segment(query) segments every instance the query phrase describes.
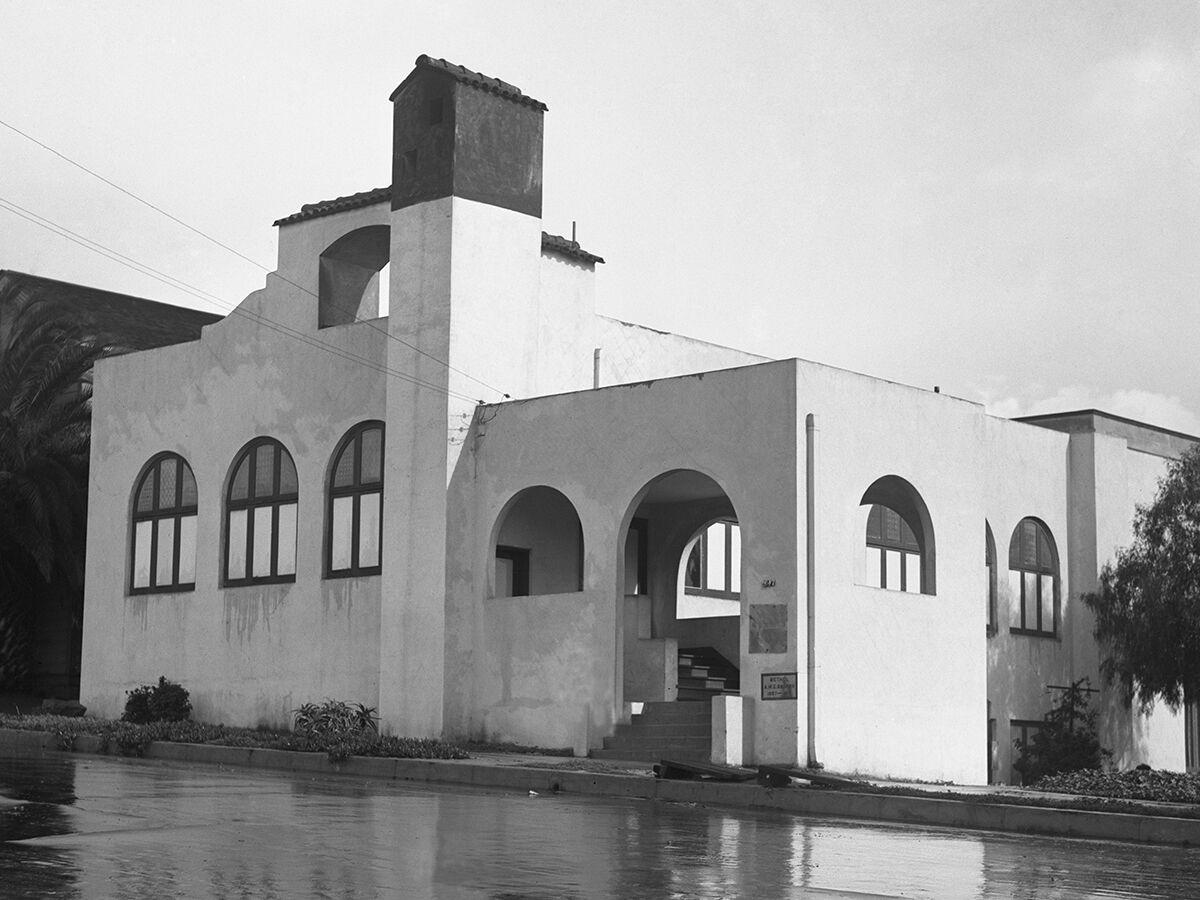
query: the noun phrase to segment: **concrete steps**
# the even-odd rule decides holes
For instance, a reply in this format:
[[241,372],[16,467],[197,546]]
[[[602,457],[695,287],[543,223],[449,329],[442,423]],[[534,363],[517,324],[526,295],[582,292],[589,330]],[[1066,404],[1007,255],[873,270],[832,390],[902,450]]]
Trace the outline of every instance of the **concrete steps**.
[[613,735],[605,738],[603,749],[593,750],[590,755],[595,758],[654,762],[664,758],[707,760],[711,753],[711,702],[656,702],[644,704],[642,713],[634,716],[631,723],[618,725]]

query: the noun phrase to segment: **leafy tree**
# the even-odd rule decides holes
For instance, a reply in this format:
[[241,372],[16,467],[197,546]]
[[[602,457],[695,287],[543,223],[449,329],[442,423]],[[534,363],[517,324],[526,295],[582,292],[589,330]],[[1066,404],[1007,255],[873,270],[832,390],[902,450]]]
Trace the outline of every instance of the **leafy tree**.
[[6,318],[0,336],[0,630],[0,688],[22,688],[29,674],[29,633],[33,605],[50,597],[78,597],[83,573],[90,424],[91,368],[108,347],[73,324],[64,306],[17,293],[0,298]]
[[1133,524],[1133,544],[1118,551],[1114,563],[1103,566],[1098,590],[1082,598],[1096,616],[1095,636],[1108,653],[1101,670],[1108,681],[1121,684],[1129,700],[1136,698],[1147,707],[1159,696],[1176,711],[1186,699],[1200,698],[1200,445],[1195,445],[1169,464],[1152,503],[1137,508]]
[[1100,747],[1096,726],[1097,711],[1088,707],[1089,680],[1085,678],[1074,682],[1062,692],[1057,704],[1043,716],[1043,725],[1026,741],[1013,741],[1022,756],[1014,764],[1014,768],[1021,773],[1023,782],[1029,786],[1046,776],[1085,769],[1099,769],[1111,752]]

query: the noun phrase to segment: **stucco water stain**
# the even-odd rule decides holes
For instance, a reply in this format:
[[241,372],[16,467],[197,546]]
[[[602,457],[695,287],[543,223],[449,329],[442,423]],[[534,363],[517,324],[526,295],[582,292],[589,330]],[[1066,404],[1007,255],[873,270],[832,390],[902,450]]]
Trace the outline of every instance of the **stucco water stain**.
[[49,758],[3,761],[0,771],[0,897],[44,896],[149,898],[166,896],[407,897],[931,897],[1191,897],[1200,868],[1200,849],[1158,848],[1106,842],[1061,840],[811,819],[781,814],[734,812],[682,804],[416,787],[346,778],[320,782],[284,774],[222,770],[128,760]]

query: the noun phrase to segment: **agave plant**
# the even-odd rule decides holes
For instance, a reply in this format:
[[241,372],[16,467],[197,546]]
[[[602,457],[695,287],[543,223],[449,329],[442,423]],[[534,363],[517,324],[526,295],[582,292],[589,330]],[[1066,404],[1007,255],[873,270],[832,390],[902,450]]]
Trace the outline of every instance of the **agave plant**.
[[363,737],[377,733],[378,716],[375,709],[360,703],[352,705],[342,701],[327,699],[321,704],[307,703],[293,711],[295,733],[301,736],[321,740],[332,741]]

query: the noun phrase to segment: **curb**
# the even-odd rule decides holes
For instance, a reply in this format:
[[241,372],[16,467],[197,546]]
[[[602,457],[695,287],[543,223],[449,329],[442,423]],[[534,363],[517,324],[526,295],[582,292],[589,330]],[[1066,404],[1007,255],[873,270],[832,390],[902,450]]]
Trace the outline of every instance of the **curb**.
[[[419,760],[355,756],[343,763],[331,763],[325,754],[198,744],[152,742],[144,753],[147,759],[295,772],[515,790],[645,799],[897,823],[1080,838],[1188,846],[1200,845],[1200,819],[1060,809],[939,798],[857,793],[844,790],[819,790],[796,787],[766,788],[755,784],[660,780],[656,778],[508,765],[482,764],[468,760]],[[57,735],[50,733],[0,729],[0,754],[12,758],[28,758],[59,751]],[[96,735],[79,735],[73,744],[75,753],[101,753],[102,740]]]

